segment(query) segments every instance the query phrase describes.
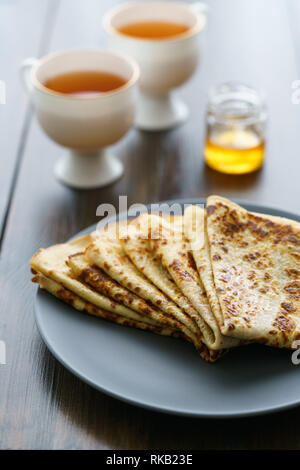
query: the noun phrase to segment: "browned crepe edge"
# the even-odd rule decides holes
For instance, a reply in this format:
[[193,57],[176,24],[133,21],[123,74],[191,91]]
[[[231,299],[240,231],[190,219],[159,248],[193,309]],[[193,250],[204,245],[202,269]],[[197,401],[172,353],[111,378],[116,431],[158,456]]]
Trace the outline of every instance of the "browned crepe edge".
[[33,277],[32,281],[38,283],[42,289],[44,289],[59,299],[71,306],[80,311],[84,311],[91,315],[125,326],[137,328],[143,330],[150,331],[154,333],[166,336],[170,336],[176,338],[183,338],[181,332],[167,328],[160,327],[159,325],[151,325],[144,322],[126,318],[114,313],[99,308],[81,298],[76,294],[67,289],[62,285],[42,274],[38,273]]

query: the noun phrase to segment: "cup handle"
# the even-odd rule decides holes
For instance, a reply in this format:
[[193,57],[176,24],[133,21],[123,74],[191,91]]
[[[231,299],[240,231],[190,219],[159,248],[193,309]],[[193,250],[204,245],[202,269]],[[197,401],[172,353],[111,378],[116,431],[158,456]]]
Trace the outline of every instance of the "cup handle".
[[30,94],[33,88],[32,82],[30,76],[30,72],[32,68],[38,61],[38,59],[34,58],[27,58],[22,64],[20,70],[21,78],[26,91]]
[[195,2],[190,4],[190,8],[196,13],[200,13],[207,14],[209,9],[208,5],[202,2]]

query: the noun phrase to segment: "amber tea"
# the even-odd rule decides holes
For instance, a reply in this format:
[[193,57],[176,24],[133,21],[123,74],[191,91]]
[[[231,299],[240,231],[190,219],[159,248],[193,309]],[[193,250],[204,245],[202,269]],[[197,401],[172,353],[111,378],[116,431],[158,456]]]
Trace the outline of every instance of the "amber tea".
[[126,81],[125,79],[117,75],[107,72],[88,70],[90,71],[75,71],[62,74],[52,77],[42,84],[50,90],[59,93],[80,96],[109,92],[117,89],[125,85]]
[[182,35],[186,33],[190,28],[189,26],[182,24],[175,23],[164,21],[146,21],[142,22],[131,23],[118,28],[118,32],[126,35],[143,39],[150,39],[155,40],[168,39]]

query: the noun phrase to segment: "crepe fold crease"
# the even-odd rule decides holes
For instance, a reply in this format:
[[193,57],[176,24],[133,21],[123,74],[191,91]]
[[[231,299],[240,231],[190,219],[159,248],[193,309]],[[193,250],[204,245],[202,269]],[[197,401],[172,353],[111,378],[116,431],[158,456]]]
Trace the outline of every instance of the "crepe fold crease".
[[182,338],[180,332],[167,328],[162,327],[156,324],[144,322],[142,318],[138,320],[133,318],[127,317],[108,311],[96,306],[80,297],[74,292],[66,288],[61,284],[42,274],[39,273],[34,276],[33,281],[39,283],[40,287],[76,309],[80,311],[85,311],[91,315],[111,321],[124,326],[134,327],[142,330],[146,330],[158,334],[166,336],[171,336],[177,338]]
[[[223,316],[219,301],[215,287],[208,240],[206,225],[207,219],[205,210],[198,206],[192,205],[185,209],[184,218],[184,226],[185,234],[190,243],[191,250],[197,271],[201,280],[214,320],[214,329],[217,330],[217,336],[220,336],[221,340],[219,340],[224,342],[223,329],[224,323]],[[229,347],[234,347],[240,345],[241,341],[237,339],[226,337],[225,344]]]

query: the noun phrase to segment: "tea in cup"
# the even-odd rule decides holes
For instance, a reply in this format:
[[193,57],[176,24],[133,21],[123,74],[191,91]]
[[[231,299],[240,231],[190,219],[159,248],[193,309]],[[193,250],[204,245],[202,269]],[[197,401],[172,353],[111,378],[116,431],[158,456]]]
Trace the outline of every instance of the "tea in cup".
[[139,70],[135,61],[116,52],[89,49],[85,50],[72,50],[51,54],[41,59],[27,59],[20,68],[24,84],[33,102],[39,122],[46,134],[57,143],[71,150],[55,164],[55,173],[59,180],[68,185],[77,188],[92,188],[99,187],[112,183],[122,175],[123,165],[105,148],[115,143],[124,136],[133,124],[135,107],[135,89],[139,75]]
[[123,4],[113,9],[106,14],[103,21],[104,27],[109,36],[109,42],[110,46],[127,54],[134,58],[139,65],[141,74],[139,84],[140,92],[137,104],[137,110],[135,123],[139,128],[147,130],[160,130],[170,128],[185,120],[188,114],[187,106],[172,94],[172,90],[183,84],[192,76],[201,57],[202,39],[206,21],[206,7],[203,3],[189,4],[181,2],[154,1]]

